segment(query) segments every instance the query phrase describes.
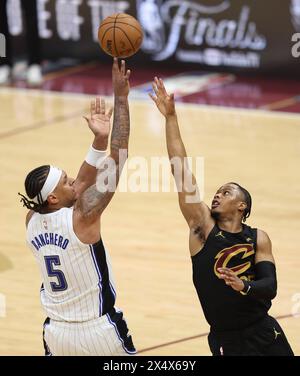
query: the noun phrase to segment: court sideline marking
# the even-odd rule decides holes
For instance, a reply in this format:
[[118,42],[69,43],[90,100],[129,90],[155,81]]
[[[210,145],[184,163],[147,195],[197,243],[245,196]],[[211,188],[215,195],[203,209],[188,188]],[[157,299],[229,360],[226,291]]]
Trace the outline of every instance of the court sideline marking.
[[[194,336],[182,338],[180,339],[168,342],[154,346],[140,350],[139,349],[138,354],[153,350],[172,345],[192,340],[203,337],[208,336],[209,333],[208,332],[206,333],[202,333]],[[283,315],[275,316],[275,319],[280,320],[286,318],[296,317],[292,314],[285,314],[287,315]]]
[[300,95],[297,95],[292,97],[283,99],[278,101],[263,105],[258,108],[265,110],[270,110],[272,111],[280,109],[287,108],[300,102]]
[[62,122],[66,120],[69,120],[73,118],[78,116],[82,116],[83,112],[84,111],[76,111],[78,112],[71,113],[68,115],[62,115],[46,120],[38,122],[37,123],[25,126],[19,127],[15,129],[5,132],[1,132],[0,135],[0,139],[3,139],[29,131],[40,128],[50,125],[54,123],[58,123]]
[[[242,109],[218,106],[204,105],[178,102],[177,105],[178,108],[184,107],[211,110],[220,111],[224,111],[228,113],[242,114],[247,113],[253,115],[260,115],[283,116],[289,118],[299,118],[299,114],[294,114],[286,112],[276,112],[259,109]],[[37,123],[26,126],[19,127],[9,131],[0,133],[0,139],[3,139],[29,131],[47,126],[52,124],[56,122],[62,122],[73,118],[77,116],[83,116],[84,110],[79,112],[79,111],[66,115],[62,115],[55,117],[51,119],[41,121]],[[5,91],[12,92],[16,91],[19,92],[23,92],[27,95],[37,96],[41,95],[45,96],[62,97],[66,97],[73,98],[75,97],[88,98],[86,97],[93,98],[94,96],[87,94],[70,93],[52,92],[47,92],[40,90],[35,90],[29,91],[25,89],[5,88]],[[130,104],[145,103],[144,101],[134,101]],[[107,96],[102,96],[102,98],[110,100],[113,97]],[[0,92],[1,95],[1,89]]]

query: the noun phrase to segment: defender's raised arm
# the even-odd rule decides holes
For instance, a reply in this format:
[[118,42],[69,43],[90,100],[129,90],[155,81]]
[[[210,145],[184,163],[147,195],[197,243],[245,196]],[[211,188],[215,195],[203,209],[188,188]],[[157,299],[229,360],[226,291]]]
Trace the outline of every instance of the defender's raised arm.
[[[153,88],[155,95],[150,94],[150,96],[163,116],[165,117],[166,123],[166,135],[167,149],[178,191],[178,195],[180,208],[188,224],[191,229],[201,228],[201,231],[207,234],[215,223],[211,217],[210,210],[207,205],[200,200],[199,193],[196,180],[188,165],[186,151],[181,136],[175,107],[174,94],[168,94],[162,80],[155,77],[153,84]],[[193,196],[193,203],[191,203],[191,196]]]

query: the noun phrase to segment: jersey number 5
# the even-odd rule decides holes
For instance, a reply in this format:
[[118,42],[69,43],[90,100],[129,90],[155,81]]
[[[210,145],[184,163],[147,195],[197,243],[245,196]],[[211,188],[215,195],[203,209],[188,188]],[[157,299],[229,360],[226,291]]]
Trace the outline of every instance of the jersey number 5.
[[53,292],[62,291],[66,290],[68,287],[66,279],[64,274],[61,270],[55,269],[54,270],[54,266],[61,265],[60,260],[58,255],[54,255],[56,256],[44,256],[47,272],[49,277],[56,277],[58,281],[58,283],[54,282],[50,282],[50,285]]

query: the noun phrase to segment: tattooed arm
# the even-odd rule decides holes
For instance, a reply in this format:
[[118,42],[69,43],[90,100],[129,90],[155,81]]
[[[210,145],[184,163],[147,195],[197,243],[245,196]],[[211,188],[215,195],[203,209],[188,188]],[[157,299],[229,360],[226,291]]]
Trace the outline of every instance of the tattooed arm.
[[129,107],[128,102],[130,70],[125,71],[125,61],[122,60],[120,69],[118,64],[118,60],[114,59],[112,74],[115,102],[114,117],[110,148],[110,156],[103,161],[100,166],[97,166],[97,172],[96,183],[90,187],[80,196],[75,205],[74,210],[75,216],[74,225],[76,234],[76,229],[85,225],[97,224],[99,234],[99,224],[100,216],[111,200],[117,187],[121,173],[128,155],[128,144],[130,128]]
[[125,66],[125,62],[123,59],[121,62],[121,69],[118,65],[118,61],[115,57],[114,61],[112,78],[113,77],[114,96],[115,98],[114,103],[115,111],[112,134],[111,139],[111,156],[117,161],[119,161],[120,153],[128,154],[128,144],[130,128],[129,107],[128,100],[128,96],[130,87],[129,84],[130,70],[126,71]]
[[[88,126],[94,135],[94,140],[92,145],[94,149],[99,150],[105,151],[107,148],[110,130],[110,121],[112,113],[112,108],[106,109],[106,104],[104,98],[97,98],[91,102],[90,109],[90,117],[83,116],[87,122]],[[95,184],[97,171],[95,167],[84,161],[81,166],[79,170],[78,174],[74,182],[74,188],[77,194],[77,197],[81,195],[87,188],[94,184]]]

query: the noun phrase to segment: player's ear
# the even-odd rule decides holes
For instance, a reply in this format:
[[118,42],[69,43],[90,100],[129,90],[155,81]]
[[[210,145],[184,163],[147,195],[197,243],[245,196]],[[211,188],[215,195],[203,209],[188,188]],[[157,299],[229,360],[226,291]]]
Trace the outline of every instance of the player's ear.
[[48,203],[54,205],[52,204],[57,204],[58,202],[59,201],[57,196],[53,193],[51,194],[47,197],[47,199]]
[[247,208],[247,204],[245,202],[241,201],[238,203],[238,209],[239,211],[243,211]]

